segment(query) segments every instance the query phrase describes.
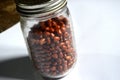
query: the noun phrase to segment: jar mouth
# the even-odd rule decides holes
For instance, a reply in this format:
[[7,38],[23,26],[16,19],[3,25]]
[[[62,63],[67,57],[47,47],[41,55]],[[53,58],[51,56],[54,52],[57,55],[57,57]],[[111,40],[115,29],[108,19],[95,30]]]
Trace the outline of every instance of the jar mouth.
[[53,0],[15,0],[16,4],[20,5],[23,4],[28,5],[32,5],[43,4],[47,2],[51,1]]
[[49,1],[49,0],[47,2],[40,4],[42,3],[39,3],[34,5],[30,4],[32,5],[28,4],[18,3],[16,3],[16,8],[17,10],[21,15],[28,16],[36,14],[42,14],[47,13],[51,13],[61,9],[62,8],[67,4],[67,1],[65,0],[53,0]]

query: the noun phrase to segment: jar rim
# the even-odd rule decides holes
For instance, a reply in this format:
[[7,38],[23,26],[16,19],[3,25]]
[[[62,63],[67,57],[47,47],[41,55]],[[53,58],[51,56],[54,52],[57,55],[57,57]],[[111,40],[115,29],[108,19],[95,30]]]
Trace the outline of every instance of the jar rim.
[[52,0],[15,0],[15,3],[18,5],[34,5],[43,4],[50,1],[54,1]]
[[67,1],[65,0],[50,0],[52,1],[47,0],[49,1],[42,4],[31,5],[27,4],[16,3],[16,8],[17,10],[20,14],[21,15],[29,16],[33,14],[38,14],[51,13],[56,11],[64,7],[67,3]]

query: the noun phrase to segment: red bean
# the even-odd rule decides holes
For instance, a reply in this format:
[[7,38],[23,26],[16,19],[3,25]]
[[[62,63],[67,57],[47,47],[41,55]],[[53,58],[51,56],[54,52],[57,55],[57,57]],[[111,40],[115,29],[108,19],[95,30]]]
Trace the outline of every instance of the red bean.
[[76,56],[75,54],[75,50],[73,46],[72,37],[70,30],[70,26],[68,22],[67,18],[63,17],[65,16],[59,16],[61,17],[57,17],[41,22],[39,22],[39,24],[34,25],[29,32],[28,37],[28,44],[31,52],[31,56],[34,64],[37,70],[44,74],[46,74],[54,76],[61,74],[63,74],[70,69],[73,65],[75,61]]

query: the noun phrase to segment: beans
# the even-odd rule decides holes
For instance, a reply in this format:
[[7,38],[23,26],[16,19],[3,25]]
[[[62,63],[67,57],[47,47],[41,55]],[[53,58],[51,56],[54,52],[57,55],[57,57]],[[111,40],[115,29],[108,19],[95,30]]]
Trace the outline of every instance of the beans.
[[58,67],[59,71],[62,72],[63,68],[61,65],[59,66]]
[[64,33],[66,30],[67,29],[63,26],[62,25],[61,29]]
[[59,58],[58,57],[58,53],[57,55],[56,53],[51,56],[55,59]]
[[46,42],[44,38],[40,40],[40,45],[42,45],[46,43]]
[[50,28],[50,32],[54,32],[55,30],[52,28]]
[[71,58],[71,56],[66,56],[66,58],[65,56],[66,60],[70,60]]
[[55,34],[53,33],[51,33],[51,37],[54,38]]
[[62,60],[61,59],[57,59],[58,64],[61,65],[62,64]]
[[44,33],[48,36],[50,35],[50,32],[48,32]]
[[63,53],[61,51],[59,54],[59,58],[63,58]]
[[58,35],[62,35],[62,33],[60,29],[57,31]]
[[60,38],[56,36],[55,38],[54,36],[54,40],[55,42],[60,40]]
[[39,22],[39,24],[34,25],[29,32],[28,37],[28,43],[30,50],[32,59],[36,69],[42,73],[47,75],[56,76],[62,74],[63,74],[69,70],[73,65],[76,59],[75,55],[76,56],[75,50],[73,46],[72,37],[70,30],[70,26],[68,20],[64,16],[60,16],[47,20],[48,21]]
[[51,71],[56,71],[56,67],[54,65],[52,68],[51,66]]

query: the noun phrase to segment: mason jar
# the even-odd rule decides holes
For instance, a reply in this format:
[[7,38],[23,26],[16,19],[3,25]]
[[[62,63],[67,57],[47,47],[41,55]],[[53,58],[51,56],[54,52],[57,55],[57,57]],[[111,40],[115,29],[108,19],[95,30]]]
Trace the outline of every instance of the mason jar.
[[73,31],[73,27],[71,18],[69,10],[67,7],[67,1],[65,0],[24,0],[16,0],[16,8],[17,10],[20,14],[21,30],[22,28],[23,35],[25,39],[29,54],[30,58],[32,62],[36,72],[41,75],[45,77],[54,78],[59,78],[63,77],[69,73],[74,66],[76,62],[77,55],[76,53],[74,36]]

